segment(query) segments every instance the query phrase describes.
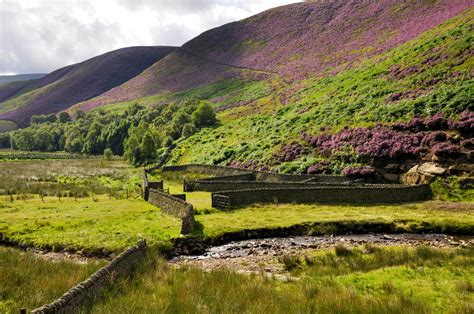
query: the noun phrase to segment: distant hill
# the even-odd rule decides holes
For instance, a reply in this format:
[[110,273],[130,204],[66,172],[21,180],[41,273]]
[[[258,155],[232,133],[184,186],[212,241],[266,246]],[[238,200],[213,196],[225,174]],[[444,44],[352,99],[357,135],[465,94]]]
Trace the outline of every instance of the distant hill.
[[298,3],[274,8],[246,19],[209,30],[186,43],[182,47],[156,63],[140,75],[100,96],[85,102],[77,106],[88,110],[102,105],[157,95],[157,101],[168,95],[178,95],[191,90],[204,88],[203,95],[227,106],[250,103],[253,99],[242,99],[238,97],[227,97],[242,92],[242,84],[235,84],[236,80],[243,81],[247,84],[265,79],[270,81],[265,88],[269,92],[285,87],[286,83],[292,83],[301,80],[336,74],[341,71],[356,66],[363,60],[382,53],[414,38],[470,6],[467,0],[439,0],[405,1],[388,0],[372,1],[339,1],[319,1]]
[[46,73],[37,73],[35,74],[28,74],[8,75],[0,75],[0,84],[21,81],[27,81],[35,79],[38,79],[46,75]]
[[62,68],[40,78],[27,83],[15,82],[0,86],[0,108],[0,120],[12,120],[20,126],[26,126],[31,116],[39,114],[56,113],[65,109],[79,102],[84,101],[99,95],[127,81],[176,49],[175,47],[161,47],[135,47],[125,48],[103,54],[83,62]]

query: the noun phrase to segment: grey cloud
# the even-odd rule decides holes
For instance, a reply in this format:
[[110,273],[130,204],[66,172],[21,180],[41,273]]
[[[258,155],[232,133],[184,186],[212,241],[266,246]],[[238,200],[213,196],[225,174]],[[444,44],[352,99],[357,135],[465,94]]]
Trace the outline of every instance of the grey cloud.
[[0,73],[22,73],[49,72],[64,66],[82,61],[108,51],[128,46],[143,45],[180,45],[206,30],[257,12],[270,7],[297,1],[287,0],[127,0],[39,0],[28,2],[12,0],[0,0]]

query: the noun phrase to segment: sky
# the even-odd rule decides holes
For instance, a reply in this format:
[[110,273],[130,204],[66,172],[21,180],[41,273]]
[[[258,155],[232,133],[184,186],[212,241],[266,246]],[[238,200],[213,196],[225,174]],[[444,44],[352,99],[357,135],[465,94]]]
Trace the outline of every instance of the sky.
[[298,2],[298,0],[0,0],[0,75],[31,73],[46,73],[67,65],[79,62],[109,51],[130,46],[142,46],[165,45],[179,46],[208,29],[245,18],[270,8],[290,3]]

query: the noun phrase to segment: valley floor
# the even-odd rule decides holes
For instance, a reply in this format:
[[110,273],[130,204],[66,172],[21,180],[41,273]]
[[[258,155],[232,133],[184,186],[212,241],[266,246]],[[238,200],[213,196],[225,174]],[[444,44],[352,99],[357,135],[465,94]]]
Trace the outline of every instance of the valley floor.
[[[355,241],[357,236],[329,236],[338,232],[338,226],[343,224],[345,228],[366,224],[388,224],[406,232],[443,232],[468,235],[474,235],[474,205],[470,203],[434,201],[395,205],[352,206],[346,205],[260,204],[223,211],[210,207],[210,193],[202,192],[187,193],[187,200],[195,206],[197,226],[193,235],[215,239],[231,232],[261,229],[272,230],[300,225],[314,227],[314,234],[324,234],[328,236],[286,239],[301,244],[300,249],[288,243],[278,250],[278,245],[267,243],[221,252],[219,258],[205,257],[183,258],[171,265],[159,256],[170,250],[171,239],[180,237],[181,220],[163,213],[160,209],[134,196],[139,192],[136,186],[123,188],[124,183],[138,180],[136,172],[119,161],[104,162],[98,159],[75,161],[18,161],[1,163],[4,189],[0,196],[0,232],[2,241],[59,253],[67,251],[90,256],[112,257],[142,238],[146,239],[150,249],[149,256],[134,276],[121,279],[89,308],[83,310],[99,313],[201,312],[252,313],[284,312],[357,313],[470,313],[474,307],[472,239],[464,240],[431,236],[420,242],[408,238],[395,240],[402,235],[381,235],[361,236],[368,241]],[[80,264],[75,258],[65,262],[62,258],[47,259],[9,248],[0,248],[0,280],[7,283],[0,287],[0,311],[15,312],[21,307],[33,308],[53,300],[95,271],[106,262],[93,260]],[[182,176],[165,177],[165,186],[172,193],[182,193]],[[8,192],[9,183],[31,182],[45,189],[45,195],[36,194],[29,183],[20,186],[18,195]],[[70,195],[79,179],[86,196]],[[53,195],[58,186],[68,191],[65,195]],[[75,174],[73,180],[63,173],[72,169]],[[43,176],[45,167],[53,169],[51,175]],[[90,168],[101,175],[87,177]]]

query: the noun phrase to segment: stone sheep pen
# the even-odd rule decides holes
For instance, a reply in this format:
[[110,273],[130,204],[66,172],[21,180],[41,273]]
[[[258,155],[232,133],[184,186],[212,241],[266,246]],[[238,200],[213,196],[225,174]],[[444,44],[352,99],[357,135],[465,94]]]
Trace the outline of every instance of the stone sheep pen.
[[333,204],[375,204],[413,202],[427,200],[432,198],[432,193],[429,185],[417,185],[413,186],[398,184],[374,184],[356,183],[343,176],[313,175],[293,175],[272,173],[220,166],[204,165],[185,165],[164,167],[162,172],[187,171],[196,173],[207,174],[213,177],[198,180],[182,182],[184,192],[201,191],[212,192],[212,207],[224,209],[236,206],[257,203],[310,203]]

